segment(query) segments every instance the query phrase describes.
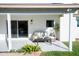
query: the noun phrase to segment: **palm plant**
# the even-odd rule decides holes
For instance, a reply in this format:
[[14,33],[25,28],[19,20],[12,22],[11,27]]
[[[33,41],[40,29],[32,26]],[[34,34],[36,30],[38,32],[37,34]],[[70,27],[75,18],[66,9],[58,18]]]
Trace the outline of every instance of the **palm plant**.
[[60,34],[59,30],[60,32],[60,27],[59,23],[55,23],[54,30],[55,28],[56,38],[58,41],[59,39]]

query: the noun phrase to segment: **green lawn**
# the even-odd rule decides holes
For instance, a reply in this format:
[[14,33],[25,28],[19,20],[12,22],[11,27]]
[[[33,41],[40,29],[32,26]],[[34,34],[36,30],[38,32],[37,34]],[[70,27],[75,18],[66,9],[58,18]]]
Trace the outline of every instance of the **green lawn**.
[[[79,41],[75,41],[74,43],[73,41],[73,51],[71,52],[69,52],[67,51],[68,52],[64,51],[66,52],[60,51],[55,51],[43,52],[42,51],[41,56],[79,56]],[[69,45],[68,44],[68,43],[65,42],[65,44]]]

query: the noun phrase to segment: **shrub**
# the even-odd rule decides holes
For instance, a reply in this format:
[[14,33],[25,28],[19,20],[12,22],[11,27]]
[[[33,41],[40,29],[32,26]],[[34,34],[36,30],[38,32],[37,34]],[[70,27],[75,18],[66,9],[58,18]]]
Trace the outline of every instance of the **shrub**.
[[18,52],[23,52],[24,54],[28,53],[37,52],[35,51],[40,51],[41,50],[39,46],[37,45],[31,45],[28,44],[24,45],[20,50],[19,48]]

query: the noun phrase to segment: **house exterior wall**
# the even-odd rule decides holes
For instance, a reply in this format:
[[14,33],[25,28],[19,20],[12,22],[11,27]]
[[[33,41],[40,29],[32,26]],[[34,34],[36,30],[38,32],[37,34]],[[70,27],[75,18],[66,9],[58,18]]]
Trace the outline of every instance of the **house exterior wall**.
[[[46,20],[54,20],[55,22],[59,22],[59,16],[55,15],[18,15],[14,14],[16,15],[11,15],[11,20],[19,20],[17,21],[23,20],[28,21],[28,33],[28,38],[16,38],[11,38],[12,45],[12,49],[19,49],[20,48],[25,44],[29,43],[30,44],[32,42],[28,41],[28,39],[29,37],[30,39],[30,37],[34,31],[37,31],[41,30],[45,31],[47,29],[46,26]],[[33,20],[33,23],[31,23],[31,20]],[[16,46],[16,44],[17,44],[17,45]]]
[[6,41],[7,32],[6,25],[6,15],[0,15],[0,51],[7,51],[8,49]]
[[77,38],[79,39],[79,27],[77,27],[77,19],[76,18],[79,17],[79,16],[76,17],[75,15],[75,19],[76,19],[75,22],[76,26],[75,27],[76,33],[75,31],[76,37]]
[[[69,13],[63,13],[63,16],[62,16],[55,14],[47,15],[49,14],[42,14],[36,13],[36,15],[33,15],[29,14],[31,15],[26,14],[28,15],[24,14],[25,15],[16,13],[15,14],[11,14],[11,20],[20,20],[18,21],[23,20],[29,21],[28,22],[28,31],[29,37],[28,35],[29,39],[31,35],[34,31],[43,30],[45,31],[47,29],[46,26],[46,20],[54,20],[56,22],[60,23],[60,36],[59,34],[60,38],[60,41],[70,41],[68,40],[69,38]],[[0,40],[5,40],[3,41],[5,45],[6,45],[6,33],[7,35],[6,21],[7,17],[4,15],[0,15],[0,28],[1,26],[0,31]],[[72,40],[73,40],[74,42],[75,38],[79,38],[79,27],[78,29],[77,24],[76,17],[73,17],[73,14],[75,13],[71,13],[71,34],[70,32]],[[17,49],[23,46],[26,42],[27,41],[28,42],[26,37],[24,40],[20,38],[14,38],[16,39],[11,38],[12,49]],[[33,20],[32,24],[31,21],[31,20]],[[4,47],[8,48],[6,46]]]
[[[53,15],[15,15],[17,14],[13,15],[11,13],[11,20],[24,20],[28,21],[28,31],[29,37],[28,35],[29,39],[31,35],[34,31],[41,30],[46,30],[47,29],[46,26],[46,20],[54,20],[56,22],[60,23],[60,36],[59,34],[60,38],[60,41],[68,41],[69,35],[69,13],[66,13],[61,17],[57,15],[51,14]],[[4,15],[0,15],[0,28],[1,26],[0,31],[0,37],[1,39],[0,40],[4,40],[3,42],[6,46],[6,40],[5,42],[7,32],[6,23],[6,16]],[[79,27],[78,29],[77,24],[76,17],[73,17],[74,12],[73,14],[72,12],[71,17],[71,21],[72,19],[71,24],[71,37],[73,40],[74,42],[75,38],[79,38]],[[20,38],[16,39],[18,38],[12,39],[11,37],[12,42],[11,40],[12,44],[12,49],[17,49],[21,47],[26,43],[26,39],[24,39],[24,40]],[[33,23],[31,23],[31,20],[33,20]],[[17,45],[14,44],[18,43],[17,44]],[[7,49],[7,48],[5,45],[6,49]]]
[[[54,19],[58,21],[56,22],[60,22],[60,40],[63,41],[68,41],[68,37],[69,35],[68,34],[69,24],[68,20],[69,22],[68,18],[69,20],[69,14],[67,13],[65,13],[63,12],[68,9],[63,8],[65,9],[59,9],[45,8],[34,8],[36,9],[33,8],[29,9],[31,8],[25,9],[27,8],[22,9],[22,8],[17,9],[19,8],[14,9],[16,8],[9,9],[11,8],[7,9],[4,8],[0,9],[1,14],[2,13],[7,13],[5,12],[12,13],[37,13],[35,14],[44,13],[63,13],[63,16],[61,17],[58,16],[53,14],[51,15],[17,15],[11,16],[12,18],[12,20],[27,20],[28,22],[28,28],[29,32],[28,30],[29,38],[33,32],[33,31],[40,30],[46,30],[46,20],[45,22],[46,18],[48,20],[52,19],[53,20]],[[75,25],[77,25],[76,18],[77,17],[73,17],[73,12],[72,14],[72,25],[74,26],[70,27],[73,29],[71,31],[72,37],[77,38],[79,37],[79,28]],[[6,32],[6,29],[4,29],[0,32],[4,32],[2,31]],[[33,20],[33,23],[31,24],[30,20]],[[6,28],[5,25],[4,28]],[[63,34],[64,32],[64,36]]]
[[[55,22],[59,22],[60,24],[60,29],[59,34],[61,35],[58,35],[60,39],[60,41],[68,41],[69,43],[69,51],[72,51],[72,39],[74,42],[75,38],[79,38],[79,27],[77,27],[77,24],[76,17],[73,17],[74,12],[77,10],[78,10],[79,6],[79,4],[0,4],[0,14],[3,13],[1,14],[5,13],[6,15],[7,16],[3,15],[0,15],[0,46],[1,44],[0,48],[0,52],[2,50],[6,50],[17,49],[23,46],[25,43],[30,43],[32,42],[28,42],[31,40],[28,41],[28,38],[11,38],[11,22],[9,21],[14,20],[20,20],[18,21],[23,20],[27,20],[28,22],[28,31],[29,37],[30,37],[33,32],[39,30],[44,30],[48,29],[46,27],[46,19],[49,20],[55,20]],[[40,13],[38,14],[43,13],[54,13],[51,15],[42,15],[44,14],[40,15],[11,15],[11,18],[10,15],[12,13],[25,13],[23,14],[28,13],[38,13],[36,14]],[[8,20],[8,32],[7,34],[7,29],[6,20]],[[61,15],[60,15],[59,16],[55,14],[62,14],[61,13],[63,14],[62,18]],[[8,40],[10,44],[7,45],[6,43],[7,43]],[[31,20],[33,20],[33,23],[31,23]],[[68,13],[71,12],[71,14]],[[7,36],[8,33],[8,38]],[[8,49],[5,48],[10,48]],[[18,22],[17,23],[18,25]],[[18,27],[17,28],[18,30]]]
[[[28,22],[28,30],[29,38],[33,32],[36,31],[41,31],[39,30],[45,31],[47,29],[46,24],[46,20],[54,20],[55,22],[59,22],[59,16],[55,15],[12,15],[12,20],[20,20],[18,21],[23,20],[27,20]],[[31,24],[31,20],[33,20],[33,22]]]
[[7,32],[6,25],[6,15],[0,15],[0,40],[4,40],[6,36]]
[[[59,16],[57,15],[52,15],[54,14],[50,15],[23,15],[19,14],[21,15],[15,15],[17,14],[13,15],[11,13],[11,20],[20,20],[18,21],[23,20],[28,21],[28,34],[28,38],[13,38],[8,38],[12,41],[11,42],[12,49],[17,49],[21,48],[24,44],[29,43],[29,44],[32,43],[28,41],[28,40],[29,37],[30,39],[31,34],[35,31],[41,30],[45,31],[47,29],[46,26],[46,20],[54,20],[55,22],[59,22]],[[6,34],[7,36],[7,29],[6,25],[7,27],[6,23],[6,19],[7,19],[6,15],[0,15],[0,28],[1,26],[0,31],[0,36],[1,34],[0,38],[0,42],[4,42],[3,43],[3,44],[4,45],[0,46],[0,51],[4,50],[8,50],[6,39],[7,39]],[[31,20],[33,20],[33,22],[31,25]],[[2,43],[0,43],[1,45]],[[16,44],[17,44],[17,45],[16,46]]]
[[[69,36],[69,13],[67,13],[63,15],[60,19],[60,40],[63,41],[70,41],[68,40]],[[77,24],[76,17],[74,17],[74,13],[71,13],[71,25],[70,23],[71,27],[71,31],[70,34],[73,41],[75,40],[75,38],[79,37],[79,30],[78,32],[79,28],[78,29]]]

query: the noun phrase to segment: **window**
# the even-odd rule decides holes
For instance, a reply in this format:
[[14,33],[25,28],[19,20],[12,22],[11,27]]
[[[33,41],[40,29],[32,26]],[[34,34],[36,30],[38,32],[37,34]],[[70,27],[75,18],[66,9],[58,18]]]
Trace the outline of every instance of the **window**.
[[54,27],[54,20],[47,20],[46,23],[46,27]]
[[77,19],[77,27],[79,27],[79,17],[75,18]]
[[77,20],[77,27],[79,27],[79,20]]

